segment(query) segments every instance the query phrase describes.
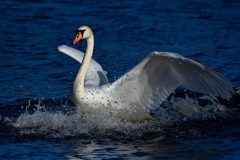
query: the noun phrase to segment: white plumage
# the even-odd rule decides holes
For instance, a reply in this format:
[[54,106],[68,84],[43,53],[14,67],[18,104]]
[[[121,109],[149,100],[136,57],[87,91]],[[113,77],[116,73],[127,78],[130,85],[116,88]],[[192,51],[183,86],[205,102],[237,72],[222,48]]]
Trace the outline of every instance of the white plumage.
[[[83,39],[87,39],[87,49],[85,55],[82,52],[67,46],[62,46],[58,47],[59,51],[63,52],[81,63],[83,63],[75,81],[74,90],[75,103],[81,107],[90,110],[101,107],[108,107],[123,108],[134,107],[148,109],[159,105],[178,87],[182,86],[190,90],[214,96],[219,96],[226,99],[230,97],[233,90],[231,83],[223,77],[199,63],[175,53],[165,52],[154,52],[152,53],[136,66],[120,78],[111,84],[109,84],[106,75],[101,66],[101,65],[91,58],[92,55],[94,42],[93,37],[93,33],[89,27],[84,26],[79,28],[79,30],[84,30]],[[80,83],[84,78],[84,84]]]

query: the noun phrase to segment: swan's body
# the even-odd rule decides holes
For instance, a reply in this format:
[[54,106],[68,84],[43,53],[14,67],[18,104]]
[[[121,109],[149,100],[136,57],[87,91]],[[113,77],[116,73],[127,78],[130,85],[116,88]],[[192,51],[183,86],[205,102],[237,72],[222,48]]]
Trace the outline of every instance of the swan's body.
[[153,52],[141,62],[127,73],[110,85],[100,64],[90,58],[92,57],[94,43],[93,34],[89,27],[83,26],[78,29],[80,35],[75,38],[74,44],[82,39],[87,39],[87,47],[85,55],[81,52],[66,46],[60,46],[58,50],[72,57],[82,64],[75,81],[73,91],[74,100],[76,104],[86,109],[92,109],[100,107],[112,107],[116,108],[133,107],[140,108],[148,110],[152,107],[158,106],[178,87],[182,86],[190,90],[215,96],[219,96],[223,98],[228,99],[231,95],[233,88],[230,82],[213,71],[208,69],[199,63],[175,53],[163,52]]

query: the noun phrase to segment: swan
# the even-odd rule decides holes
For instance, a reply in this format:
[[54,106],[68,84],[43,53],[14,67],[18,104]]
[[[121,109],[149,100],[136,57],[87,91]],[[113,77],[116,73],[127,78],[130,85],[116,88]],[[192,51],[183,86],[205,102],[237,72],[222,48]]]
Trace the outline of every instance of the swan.
[[142,109],[148,111],[153,107],[159,106],[170,94],[174,92],[176,88],[181,87],[197,92],[213,96],[218,96],[228,100],[231,96],[233,91],[233,86],[229,81],[212,70],[193,60],[184,57],[176,53],[166,52],[153,52],[144,59],[137,65],[124,75],[112,83],[109,83],[106,73],[102,68],[100,64],[95,61],[92,57],[94,45],[94,36],[92,30],[87,26],[80,26],[76,32],[76,36],[71,44],[75,44],[85,39],[87,43],[86,52],[85,54],[82,52],[73,48],[63,45],[58,47],[59,51],[66,54],[81,63],[81,67],[76,77],[73,88],[73,100],[76,105],[91,110],[102,107],[112,107],[117,109],[122,108],[129,108],[133,107]]

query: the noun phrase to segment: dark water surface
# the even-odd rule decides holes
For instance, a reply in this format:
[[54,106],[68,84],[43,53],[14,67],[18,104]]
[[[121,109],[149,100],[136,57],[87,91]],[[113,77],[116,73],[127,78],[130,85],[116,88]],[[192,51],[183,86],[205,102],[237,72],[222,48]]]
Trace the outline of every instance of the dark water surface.
[[[105,0],[101,1],[87,0],[75,1],[61,0],[57,1],[47,0],[9,0],[0,2],[0,125],[0,157],[4,159],[75,159],[109,159],[114,158],[127,159],[240,159],[240,144],[239,101],[231,105],[218,104],[210,100],[212,103],[204,107],[199,106],[193,99],[175,99],[172,107],[162,108],[159,122],[143,122],[139,124],[124,123],[106,114],[98,115],[89,115],[85,118],[80,117],[74,113],[75,107],[70,101],[70,95],[74,79],[79,67],[77,62],[57,51],[57,46],[64,44],[69,45],[79,25],[87,25],[93,28],[95,39],[94,59],[98,61],[107,72],[110,80],[112,82],[134,66],[152,51],[167,51],[176,52],[206,65],[230,79],[237,89],[240,85],[240,2],[232,0],[207,1],[193,0],[180,1],[176,0],[130,1],[132,0],[116,1]],[[81,50],[85,51],[85,43],[75,46]],[[228,113],[236,110],[234,118]]]

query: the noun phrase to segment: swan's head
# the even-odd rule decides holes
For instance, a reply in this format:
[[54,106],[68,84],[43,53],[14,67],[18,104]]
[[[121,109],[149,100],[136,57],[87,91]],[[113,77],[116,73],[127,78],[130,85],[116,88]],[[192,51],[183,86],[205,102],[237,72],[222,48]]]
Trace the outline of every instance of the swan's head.
[[76,44],[77,43],[83,39],[88,39],[89,38],[93,35],[92,30],[88,27],[86,26],[82,26],[78,28],[76,32],[76,36],[72,42],[72,44]]

